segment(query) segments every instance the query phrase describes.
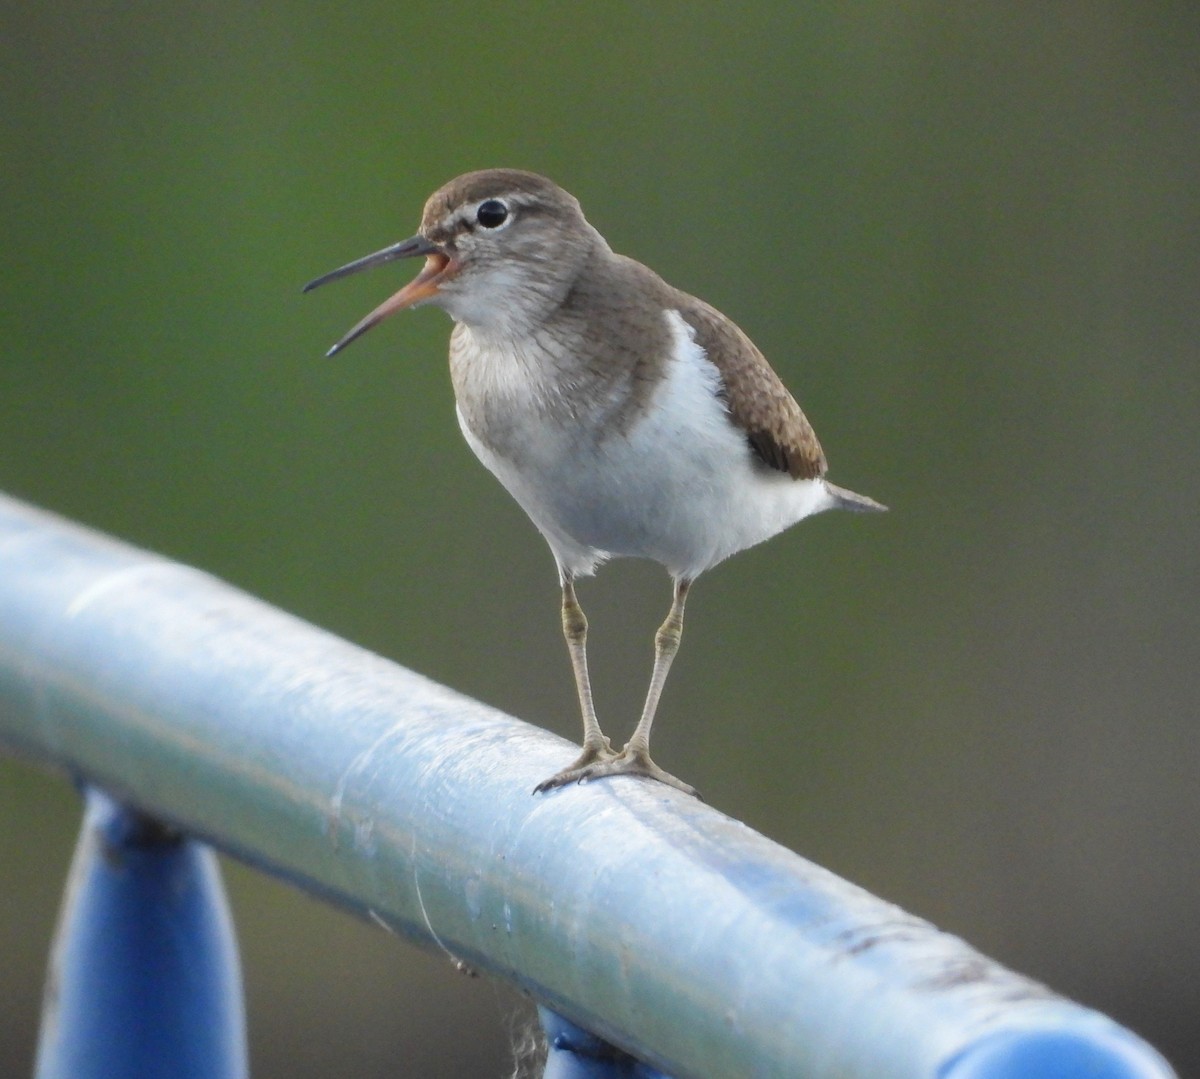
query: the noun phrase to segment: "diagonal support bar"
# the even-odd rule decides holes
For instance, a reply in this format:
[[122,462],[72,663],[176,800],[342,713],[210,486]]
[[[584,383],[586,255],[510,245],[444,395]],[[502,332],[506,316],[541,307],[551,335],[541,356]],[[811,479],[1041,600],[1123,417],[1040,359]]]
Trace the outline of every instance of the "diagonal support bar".
[[801,1075],[815,1079],[992,1079],[1085,1073],[1115,1079],[1173,1075],[1155,1051],[1115,1023],[985,959],[967,945],[782,848],[709,807],[665,787],[623,777],[532,797],[534,783],[572,759],[575,747],[293,618],[200,572],[114,541],[13,500],[0,500],[0,742],[108,790],[126,803],[473,966],[515,981],[558,1014],[677,1079]]

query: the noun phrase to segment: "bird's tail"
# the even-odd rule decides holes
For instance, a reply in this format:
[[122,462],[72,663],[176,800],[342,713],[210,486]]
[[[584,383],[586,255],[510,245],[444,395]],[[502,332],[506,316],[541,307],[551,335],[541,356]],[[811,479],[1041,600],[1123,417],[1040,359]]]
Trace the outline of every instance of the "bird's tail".
[[856,512],[885,512],[888,507],[867,496],[859,494],[825,481],[825,488],[832,501],[832,508]]

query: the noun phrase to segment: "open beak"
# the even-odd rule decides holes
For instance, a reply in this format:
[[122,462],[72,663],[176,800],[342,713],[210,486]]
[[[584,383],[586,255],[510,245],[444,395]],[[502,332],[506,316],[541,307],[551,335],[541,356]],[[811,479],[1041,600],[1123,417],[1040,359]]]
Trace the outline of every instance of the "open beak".
[[420,273],[407,285],[361,320],[327,351],[327,356],[332,356],[378,323],[392,314],[435,296],[442,281],[457,272],[458,264],[449,258],[439,247],[419,235],[354,261],[313,280],[303,287],[305,293],[332,281],[394,260],[424,255],[427,261]]

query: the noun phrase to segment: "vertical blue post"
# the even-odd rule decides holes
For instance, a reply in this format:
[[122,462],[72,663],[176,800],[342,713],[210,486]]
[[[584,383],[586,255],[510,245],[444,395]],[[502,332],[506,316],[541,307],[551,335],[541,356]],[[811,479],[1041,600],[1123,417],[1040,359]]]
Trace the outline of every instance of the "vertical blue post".
[[242,1079],[248,1072],[240,969],[232,926],[214,852],[117,803],[98,791],[88,790],[83,827],[71,870],[48,972],[35,1075],[39,1079]]
[[666,1075],[634,1058],[547,1008],[539,1005],[538,1012],[548,1044],[546,1067],[542,1079],[670,1079]]

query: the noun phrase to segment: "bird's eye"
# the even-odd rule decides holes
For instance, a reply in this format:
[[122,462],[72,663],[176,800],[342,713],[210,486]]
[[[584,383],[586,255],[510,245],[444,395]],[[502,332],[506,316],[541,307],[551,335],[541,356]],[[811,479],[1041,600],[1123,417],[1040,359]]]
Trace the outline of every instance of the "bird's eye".
[[492,229],[498,228],[508,219],[509,211],[505,203],[497,199],[488,199],[480,204],[476,213],[476,218],[479,224],[485,228]]

